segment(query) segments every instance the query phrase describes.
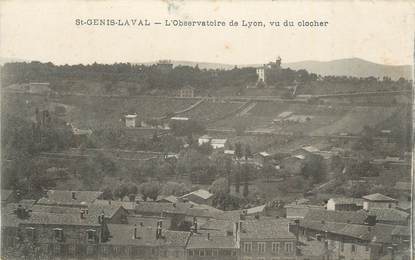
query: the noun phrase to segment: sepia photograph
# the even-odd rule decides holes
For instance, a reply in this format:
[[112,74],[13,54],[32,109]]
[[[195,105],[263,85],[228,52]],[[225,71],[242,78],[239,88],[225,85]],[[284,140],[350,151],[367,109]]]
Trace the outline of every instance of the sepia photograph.
[[415,2],[409,1],[192,1],[176,0],[154,1],[0,0],[1,180],[0,259],[9,260],[88,260],[131,259],[154,260],[411,260],[413,250],[412,193],[413,185],[412,159]]

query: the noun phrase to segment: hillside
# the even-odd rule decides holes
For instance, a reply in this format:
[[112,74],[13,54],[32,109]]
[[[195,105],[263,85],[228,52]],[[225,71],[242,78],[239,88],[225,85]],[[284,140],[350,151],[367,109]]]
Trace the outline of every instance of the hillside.
[[388,76],[394,79],[398,79],[401,77],[407,78],[407,79],[411,78],[411,65],[394,66],[379,64],[367,61],[362,59],[356,58],[351,58],[349,59],[342,59],[324,62],[316,61],[305,61],[290,63],[285,64],[285,67],[289,67],[294,70],[303,69],[317,74],[326,75],[345,76],[366,77],[372,76],[381,78],[384,76]]

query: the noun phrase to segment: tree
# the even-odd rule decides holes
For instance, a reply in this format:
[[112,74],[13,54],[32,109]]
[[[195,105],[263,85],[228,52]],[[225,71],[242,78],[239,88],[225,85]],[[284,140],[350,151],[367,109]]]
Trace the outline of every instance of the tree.
[[235,192],[238,193],[240,192],[241,176],[241,168],[240,166],[236,168],[234,172],[235,178]]
[[102,190],[103,194],[103,199],[106,200],[113,200],[113,193],[110,187],[106,186],[108,187],[104,187]]
[[161,192],[161,186],[159,182],[151,181],[153,182],[147,182],[140,185],[140,191],[142,195],[143,200],[146,201],[147,199],[148,198],[153,199],[151,200],[156,201]]
[[247,144],[245,147],[245,160],[248,160],[248,158],[252,158],[252,156],[253,156],[249,145]]
[[243,176],[242,174],[244,184],[243,189],[243,196],[246,198],[248,196],[249,192],[249,170],[247,166],[248,165],[244,165],[243,170]]
[[213,182],[209,189],[211,193],[212,193],[217,196],[222,196],[228,193],[228,181],[227,179],[222,177],[218,179]]
[[243,156],[243,152],[241,143],[236,143],[235,146],[235,156],[239,159],[241,159]]
[[168,182],[164,184],[161,191],[161,194],[168,196],[169,195],[180,196],[190,192],[190,188],[184,183],[170,182]]

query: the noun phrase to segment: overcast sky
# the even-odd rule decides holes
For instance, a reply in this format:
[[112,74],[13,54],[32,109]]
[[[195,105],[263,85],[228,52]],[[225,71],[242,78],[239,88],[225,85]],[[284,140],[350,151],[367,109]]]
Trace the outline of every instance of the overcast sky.
[[[0,1],[0,57],[45,61],[51,61],[58,64],[133,62],[143,62],[165,59],[236,64],[248,64],[265,63],[279,55],[284,61],[291,62],[305,60],[329,60],[356,57],[379,63],[394,65],[411,64],[413,59],[414,19],[414,1],[371,1],[313,2],[257,1],[253,2],[231,1],[194,1],[190,2],[172,1],[76,1],[31,1],[30,3],[18,1]],[[148,19],[154,22],[174,19],[189,20],[217,19],[227,21],[231,19],[240,20],[284,21],[286,19],[295,20],[317,20],[330,22],[327,27],[317,28],[271,28],[268,23],[266,28],[172,28],[156,25],[149,27],[97,27],[75,26],[75,19],[87,19],[90,18],[139,19]]]

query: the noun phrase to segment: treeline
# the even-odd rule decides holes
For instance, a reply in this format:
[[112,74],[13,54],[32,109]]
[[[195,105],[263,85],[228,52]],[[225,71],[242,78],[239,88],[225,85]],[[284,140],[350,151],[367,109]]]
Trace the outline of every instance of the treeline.
[[3,86],[8,86],[16,83],[39,82],[50,82],[55,91],[60,91],[59,87],[62,81],[67,80],[84,80],[108,82],[126,82],[137,83],[144,89],[177,89],[182,87],[188,85],[201,89],[207,89],[228,86],[238,86],[249,83],[255,82],[257,78],[256,73],[254,68],[235,68],[231,70],[213,70],[201,69],[196,65],[195,67],[185,66],[177,66],[169,70],[161,71],[157,65],[151,65],[149,66],[126,63],[104,64],[99,64],[95,63],[87,65],[55,65],[51,63],[29,62],[31,63],[20,62],[16,63],[6,63],[1,72],[1,82]]

